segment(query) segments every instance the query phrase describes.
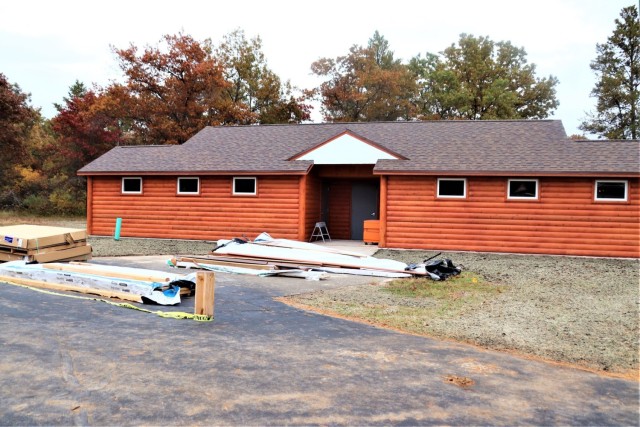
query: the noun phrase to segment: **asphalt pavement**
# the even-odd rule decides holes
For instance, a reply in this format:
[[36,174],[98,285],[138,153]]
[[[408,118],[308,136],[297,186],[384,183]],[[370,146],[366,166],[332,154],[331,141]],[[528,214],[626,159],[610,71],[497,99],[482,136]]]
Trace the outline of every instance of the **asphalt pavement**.
[[[172,319],[88,300],[43,293],[0,283],[0,425],[435,425],[639,425],[638,406],[639,398],[638,383],[456,343],[414,336],[299,310],[275,301],[275,297],[318,289],[362,283],[371,278],[334,276],[328,281],[315,282],[290,278],[259,278],[216,273],[215,319],[212,323]],[[166,269],[163,257],[95,258],[96,263]],[[153,309],[193,311],[192,297],[178,307],[144,307]]]

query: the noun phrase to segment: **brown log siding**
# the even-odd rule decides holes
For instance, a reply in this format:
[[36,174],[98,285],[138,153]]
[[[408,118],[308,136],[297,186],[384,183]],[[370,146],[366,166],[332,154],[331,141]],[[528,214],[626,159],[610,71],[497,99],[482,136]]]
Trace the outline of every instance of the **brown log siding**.
[[321,221],[321,209],[322,193],[321,180],[314,174],[307,175],[306,186],[306,202],[305,233],[304,240],[309,240],[310,237],[316,222]]
[[276,238],[298,239],[299,197],[299,177],[257,177],[257,196],[232,196],[232,177],[200,177],[200,194],[196,196],[176,195],[176,177],[145,176],[143,180],[143,195],[121,195],[121,177],[92,177],[91,233],[95,235],[113,235],[116,217],[123,218],[121,236],[126,237],[146,237],[215,240],[222,238],[238,237],[244,234],[251,239],[264,230]]
[[436,199],[436,177],[389,176],[387,185],[386,246],[390,248],[402,248],[529,253],[632,257],[640,257],[640,227],[639,202],[640,194],[638,179],[629,179],[629,202],[594,202],[594,178],[539,178],[539,199],[535,201],[521,201],[507,200],[507,177],[472,177],[467,179],[467,199]]
[[330,235],[332,239],[340,239],[347,240],[351,239],[351,203],[352,187],[350,181],[335,181],[330,184],[328,199],[328,213],[327,224]]

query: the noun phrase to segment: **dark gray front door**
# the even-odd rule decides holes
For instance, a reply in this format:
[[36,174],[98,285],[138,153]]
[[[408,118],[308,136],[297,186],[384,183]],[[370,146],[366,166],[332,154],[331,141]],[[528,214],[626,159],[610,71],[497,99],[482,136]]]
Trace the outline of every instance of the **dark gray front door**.
[[353,181],[352,186],[351,215],[351,240],[363,240],[364,221],[367,220],[379,219],[379,214],[378,210],[379,202],[379,181]]

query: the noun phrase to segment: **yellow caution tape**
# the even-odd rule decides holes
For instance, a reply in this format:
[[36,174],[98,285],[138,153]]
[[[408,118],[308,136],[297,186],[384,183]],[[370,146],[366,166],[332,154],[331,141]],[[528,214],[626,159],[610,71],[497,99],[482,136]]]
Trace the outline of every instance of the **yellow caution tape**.
[[8,281],[3,280],[1,281],[8,284],[25,288],[42,293],[79,299],[99,301],[102,302],[119,307],[131,309],[153,314],[166,318],[183,319],[189,319],[197,321],[213,321],[213,317],[205,315],[187,313],[185,312],[163,311],[153,311],[142,308],[129,303],[120,303],[111,301],[96,297],[86,297],[82,296],[65,294],[51,291]]

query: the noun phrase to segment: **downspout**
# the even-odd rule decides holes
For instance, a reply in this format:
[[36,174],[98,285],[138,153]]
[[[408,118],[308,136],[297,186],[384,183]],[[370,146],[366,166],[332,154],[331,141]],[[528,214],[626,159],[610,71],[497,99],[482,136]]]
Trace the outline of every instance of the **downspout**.
[[380,178],[380,196],[379,235],[379,239],[378,246],[382,248],[386,247],[386,240],[387,218],[387,176],[383,175]]

